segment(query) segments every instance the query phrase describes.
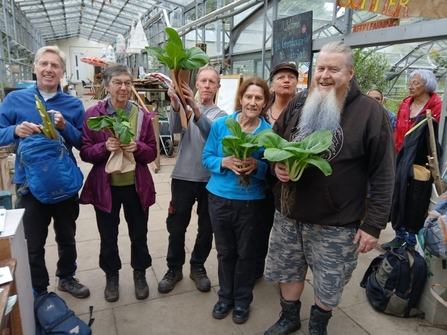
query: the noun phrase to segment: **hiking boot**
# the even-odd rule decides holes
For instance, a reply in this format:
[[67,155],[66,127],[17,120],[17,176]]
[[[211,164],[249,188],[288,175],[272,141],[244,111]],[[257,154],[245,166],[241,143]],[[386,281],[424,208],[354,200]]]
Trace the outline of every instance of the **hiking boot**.
[[309,335],[327,335],[327,327],[329,320],[332,316],[332,311],[326,312],[328,313],[323,313],[319,311],[314,307],[316,306],[312,306],[311,309],[310,317],[309,322]]
[[208,277],[205,269],[203,265],[201,264],[191,264],[190,274],[190,278],[194,281],[197,289],[202,292],[206,292],[210,291],[211,285],[210,281]]
[[79,280],[71,276],[72,277],[61,278],[59,279],[58,290],[70,293],[73,297],[81,299],[86,298],[90,296],[90,292],[88,288],[84,285],[80,283],[79,284]]
[[405,240],[398,237],[395,237],[392,241],[382,244],[381,246],[384,250],[388,250],[392,248],[398,248],[402,246],[405,242]]
[[119,298],[119,273],[117,272],[113,272],[115,273],[106,274],[106,286],[104,292],[104,297],[106,301],[110,302],[114,302],[118,300]]
[[182,269],[177,270],[169,269],[160,282],[159,281],[158,287],[158,291],[161,293],[167,293],[173,290],[177,282],[183,279]]
[[300,329],[301,327],[300,313],[301,303],[300,301],[286,301],[281,296],[280,302],[282,309],[279,320],[264,333],[264,335],[286,335],[294,332]]
[[232,318],[234,323],[238,324],[242,324],[246,322],[248,320],[249,316],[249,307],[237,306],[234,307]]
[[212,312],[213,317],[217,319],[222,319],[226,317],[229,313],[230,309],[234,306],[226,303],[220,300],[215,304],[215,305]]
[[145,271],[141,271],[135,270],[134,269],[133,274],[135,289],[135,295],[137,300],[142,300],[148,298],[149,294],[149,290],[145,275]]

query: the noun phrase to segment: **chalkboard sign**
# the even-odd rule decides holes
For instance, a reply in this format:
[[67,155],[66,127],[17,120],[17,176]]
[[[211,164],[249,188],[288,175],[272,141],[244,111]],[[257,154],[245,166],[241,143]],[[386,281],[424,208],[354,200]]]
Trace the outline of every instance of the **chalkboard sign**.
[[299,72],[298,88],[302,89],[307,87],[308,77],[311,71],[312,51],[312,11],[281,19],[273,21],[272,55],[271,69],[277,64],[283,62],[295,62]]
[[235,105],[237,92],[241,83],[243,79],[241,75],[237,74],[238,75],[229,75],[221,76],[220,84],[221,86],[217,94],[217,98],[216,105],[229,114],[232,114],[235,110]]

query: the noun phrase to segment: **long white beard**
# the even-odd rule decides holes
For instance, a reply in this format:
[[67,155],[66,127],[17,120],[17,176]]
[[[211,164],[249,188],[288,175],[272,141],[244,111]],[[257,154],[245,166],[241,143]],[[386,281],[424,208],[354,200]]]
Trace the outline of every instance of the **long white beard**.
[[338,89],[333,89],[328,92],[320,92],[313,83],[310,92],[303,107],[298,126],[297,132],[294,133],[292,137],[295,141],[302,139],[311,133],[318,130],[329,130],[334,134],[339,127],[343,108],[345,102],[346,96],[349,91],[349,84]]

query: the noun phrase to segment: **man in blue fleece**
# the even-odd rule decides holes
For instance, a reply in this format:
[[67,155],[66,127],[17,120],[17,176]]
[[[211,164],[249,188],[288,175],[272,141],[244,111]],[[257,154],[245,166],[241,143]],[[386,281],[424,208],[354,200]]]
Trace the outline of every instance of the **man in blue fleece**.
[[[38,50],[35,56],[34,67],[34,72],[37,78],[37,86],[9,93],[0,107],[0,146],[15,143],[17,148],[21,138],[40,133],[40,124],[42,120],[36,107],[35,94],[39,97],[49,114],[53,114],[55,127],[64,139],[71,158],[75,161],[72,151],[72,146],[80,150],[82,125],[85,112],[82,102],[77,98],[62,92],[60,82],[64,74],[66,66],[66,55],[56,46],[46,46]],[[77,298],[87,298],[90,294],[90,290],[73,277],[76,270],[76,260],[77,256],[75,240],[76,226],[76,220],[79,214],[78,195],[55,204],[45,204],[39,201],[28,191],[18,195],[17,207],[26,209],[23,217],[23,221],[30,265],[32,285],[36,295],[46,292],[49,284],[49,277],[45,262],[45,244],[49,226],[53,218],[54,224],[55,238],[58,245],[58,251],[59,257],[56,274],[59,278],[58,289],[69,293]],[[16,158],[15,167],[15,173],[13,181],[17,189],[26,181],[25,171],[19,167],[20,161]]]

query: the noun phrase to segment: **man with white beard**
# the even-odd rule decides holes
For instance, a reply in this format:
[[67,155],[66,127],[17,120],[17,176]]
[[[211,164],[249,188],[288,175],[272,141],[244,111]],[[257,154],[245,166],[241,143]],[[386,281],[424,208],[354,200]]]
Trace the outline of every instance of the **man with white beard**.
[[[313,271],[314,305],[310,307],[309,335],[326,335],[332,309],[339,305],[344,288],[357,265],[358,253],[367,253],[375,247],[381,230],[386,227],[391,203],[394,180],[395,150],[393,136],[388,115],[380,104],[362,93],[354,77],[354,58],[350,47],[342,42],[333,42],[323,46],[318,57],[310,91],[303,107],[299,107],[301,94],[293,98],[274,125],[274,131],[288,141],[298,141],[316,130],[330,130],[333,135],[332,143],[328,150],[320,154],[332,166],[332,174],[326,178],[318,168],[308,167],[297,182],[291,182],[289,173],[283,163],[271,163],[271,170],[279,180],[274,189],[276,210],[266,268],[266,281],[279,282],[281,294],[280,301],[282,309],[279,320],[264,333],[268,335],[287,335],[301,328],[300,312],[301,304],[300,300],[308,267]],[[288,215],[284,216],[279,212],[281,208],[281,183],[287,183],[294,189],[294,200]],[[365,214],[365,203],[368,181],[371,185],[371,200],[368,216],[360,223]]]

